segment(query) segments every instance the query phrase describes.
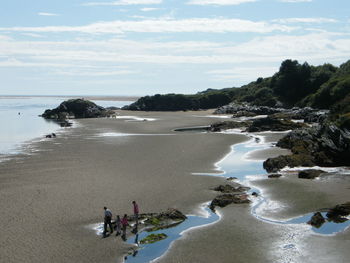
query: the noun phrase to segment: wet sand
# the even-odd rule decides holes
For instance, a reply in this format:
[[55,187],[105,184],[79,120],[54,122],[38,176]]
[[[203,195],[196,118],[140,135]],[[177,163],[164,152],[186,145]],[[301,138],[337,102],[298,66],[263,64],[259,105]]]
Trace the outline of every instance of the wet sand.
[[[103,206],[107,206],[116,214],[132,213],[131,200],[137,200],[142,212],[157,212],[170,207],[178,208],[185,213],[196,213],[198,205],[213,198],[217,194],[208,189],[225,182],[224,178],[191,174],[215,172],[214,164],[229,152],[231,145],[248,139],[245,135],[183,133],[173,132],[175,128],[209,124],[217,120],[210,118],[193,117],[200,115],[205,116],[209,112],[179,112],[175,113],[149,112],[120,112],[124,115],[137,115],[143,118],[156,118],[156,121],[127,122],[123,119],[87,119],[77,121],[81,125],[53,139],[35,144],[40,150],[34,155],[26,156],[0,164],[0,223],[2,227],[0,238],[0,262],[120,262],[128,247],[120,238],[112,237],[101,239],[85,226],[102,221]],[[349,231],[333,237],[305,235],[303,227],[289,228],[260,221],[251,215],[249,205],[232,205],[219,210],[223,217],[217,224],[187,232],[185,237],[175,242],[171,250],[158,262],[326,262],[331,259],[336,262],[349,257]],[[295,177],[255,181],[271,199],[288,205],[288,209],[280,209],[277,216],[282,218],[347,201],[350,197],[346,191],[349,187],[348,183],[344,184],[342,191],[335,190],[338,185],[331,181],[325,187],[318,187],[321,181],[306,182]],[[102,133],[128,133],[134,136],[97,136]],[[297,248],[284,248],[290,244],[297,244]]]

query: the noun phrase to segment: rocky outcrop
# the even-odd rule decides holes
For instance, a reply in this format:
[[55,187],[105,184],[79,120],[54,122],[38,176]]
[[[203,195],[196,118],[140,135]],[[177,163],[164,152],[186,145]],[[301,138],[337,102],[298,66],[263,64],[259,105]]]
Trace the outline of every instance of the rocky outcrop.
[[284,131],[296,129],[301,128],[307,126],[305,125],[306,124],[293,122],[289,120],[279,119],[268,116],[269,117],[254,120],[250,126],[246,129],[246,131],[251,132],[272,131]]
[[321,123],[327,118],[329,114],[329,110],[320,110],[307,107],[302,108],[296,107],[289,109],[276,107],[260,106],[251,105],[246,103],[240,103],[242,104],[235,103],[231,103],[231,104],[223,106],[217,109],[213,114],[231,114],[235,117],[253,117],[259,115],[268,115],[275,119],[296,120],[300,120],[306,123]]
[[245,103],[239,104],[235,103],[231,103],[231,104],[223,106],[215,110],[214,114],[238,114],[239,118],[241,116],[247,116],[264,115],[268,115],[280,112],[282,112],[286,109],[280,108],[276,108],[265,106],[260,106],[250,105]]
[[295,130],[289,133],[278,142],[277,145],[282,148],[286,148],[291,150],[293,154],[286,156],[282,156],[267,159],[264,163],[264,168],[269,172],[276,171],[286,166],[292,167],[301,166],[306,166],[308,167],[317,165],[326,167],[335,166],[346,166],[350,165],[350,144],[350,133],[347,129],[342,129],[332,124],[324,123],[305,129],[301,129]]
[[225,185],[221,185],[214,188],[212,189],[215,191],[217,191],[223,193],[228,193],[243,192],[247,191],[251,188],[247,187],[244,187],[238,184],[236,186],[232,186],[232,185],[227,184]]
[[251,124],[251,122],[247,122],[229,121],[220,121],[222,122],[218,122],[211,124],[209,130],[213,132],[218,132],[224,130],[240,128],[242,128],[246,127]]
[[298,178],[307,179],[313,179],[317,177],[323,173],[325,173],[324,171],[316,169],[305,169],[307,170],[303,170],[298,173]]
[[325,219],[320,212],[316,212],[307,223],[313,226],[314,227],[319,228],[324,224],[326,220]]
[[220,207],[224,207],[228,205],[233,203],[238,204],[250,203],[250,201],[247,194],[223,194],[218,196],[213,199],[209,206],[211,210],[215,212],[215,208],[218,206]]
[[285,119],[298,120],[302,120],[307,123],[319,123],[323,121],[328,117],[329,111],[330,110],[319,110],[308,107],[302,108],[295,107],[291,109],[286,109],[278,113],[271,115],[275,118]]
[[56,108],[51,110],[47,109],[41,116],[47,119],[64,120],[70,118],[90,118],[105,117],[111,113],[104,108],[90,101],[82,99],[72,99],[63,102]]

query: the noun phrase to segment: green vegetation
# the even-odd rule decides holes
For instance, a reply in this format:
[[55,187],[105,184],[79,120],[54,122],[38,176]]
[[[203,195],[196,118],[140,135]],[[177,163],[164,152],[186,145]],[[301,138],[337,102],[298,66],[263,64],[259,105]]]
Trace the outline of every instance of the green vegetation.
[[146,237],[139,242],[142,244],[146,244],[155,243],[155,242],[163,240],[163,239],[167,238],[167,235],[163,233],[159,233],[161,234],[151,234]]
[[282,63],[278,72],[271,77],[265,78],[259,78],[255,81],[243,86],[239,88],[229,88],[218,90],[211,89],[191,95],[175,94],[171,94],[148,96],[142,97],[136,102],[124,108],[130,110],[163,111],[196,110],[214,108],[229,104],[231,102],[247,102],[259,106],[280,106],[289,107],[298,106],[302,107],[309,106],[322,109],[330,109],[334,120],[341,118],[341,125],[348,126],[349,122],[350,102],[350,60],[339,67],[336,67],[330,64],[326,64],[319,66],[311,66],[306,62],[302,64],[295,60],[285,60]]

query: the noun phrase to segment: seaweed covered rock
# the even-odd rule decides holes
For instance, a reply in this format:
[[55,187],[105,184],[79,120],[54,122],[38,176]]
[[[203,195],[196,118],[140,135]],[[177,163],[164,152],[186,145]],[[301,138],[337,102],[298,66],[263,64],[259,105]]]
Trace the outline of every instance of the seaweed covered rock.
[[142,244],[149,244],[157,242],[163,240],[167,238],[167,235],[164,233],[160,233],[158,234],[151,234],[144,238],[139,242]]
[[61,103],[57,108],[51,110],[47,109],[41,116],[47,119],[54,119],[63,120],[69,118],[89,118],[106,117],[110,112],[104,108],[95,104],[95,103],[88,100],[80,99],[71,99]]
[[254,120],[252,124],[248,127],[246,131],[250,132],[271,131],[283,131],[296,129],[301,128],[307,126],[303,123],[297,123],[289,120],[279,119],[268,116],[269,117]]

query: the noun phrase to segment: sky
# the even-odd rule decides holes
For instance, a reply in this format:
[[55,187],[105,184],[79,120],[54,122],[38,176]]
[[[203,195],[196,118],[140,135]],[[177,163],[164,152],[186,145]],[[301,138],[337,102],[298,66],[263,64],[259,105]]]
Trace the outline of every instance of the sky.
[[146,95],[172,93],[194,93],[211,88],[216,89],[241,86],[255,80],[259,77],[267,77],[278,71],[281,62],[286,59],[297,60],[301,63],[307,62],[312,65],[331,63],[338,66],[350,59],[350,0],[186,0],[182,1],[168,0],[6,0],[0,0],[0,95]]

